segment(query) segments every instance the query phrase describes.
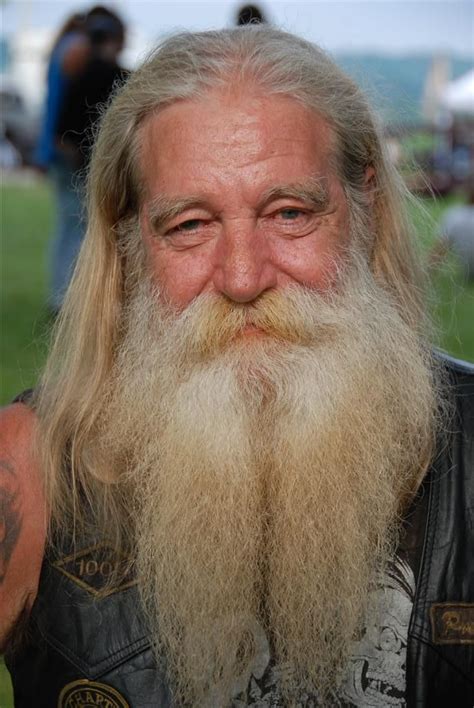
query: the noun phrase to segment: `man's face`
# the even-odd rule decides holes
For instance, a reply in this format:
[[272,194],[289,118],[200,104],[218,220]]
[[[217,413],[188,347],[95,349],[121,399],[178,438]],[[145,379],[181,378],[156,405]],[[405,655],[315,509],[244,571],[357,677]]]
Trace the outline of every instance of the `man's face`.
[[143,133],[142,168],[145,190],[141,219],[148,262],[152,275],[166,301],[178,310],[182,310],[200,294],[220,294],[235,302],[250,303],[266,291],[300,283],[322,292],[335,284],[342,252],[348,244],[349,218],[347,202],[330,160],[334,154],[333,135],[325,121],[295,101],[286,97],[210,92],[204,100],[177,102],[147,120]]

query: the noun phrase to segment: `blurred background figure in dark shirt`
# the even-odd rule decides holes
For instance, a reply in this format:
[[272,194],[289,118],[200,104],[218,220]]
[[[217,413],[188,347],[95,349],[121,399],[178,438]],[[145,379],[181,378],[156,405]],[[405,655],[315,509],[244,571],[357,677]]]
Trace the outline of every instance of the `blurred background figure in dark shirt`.
[[38,167],[46,171],[55,160],[55,145],[58,121],[59,116],[69,80],[84,68],[89,54],[90,48],[85,25],[85,14],[76,13],[69,17],[59,31],[53,45],[49,58],[46,81],[47,85],[45,105],[41,130],[35,154],[35,162]]
[[237,12],[236,23],[239,27],[241,25],[266,23],[266,20],[263,11],[256,5],[250,4],[246,4],[241,7]]
[[127,73],[118,62],[118,57],[124,46],[125,29],[123,24],[116,14],[102,7],[96,7],[87,14],[86,27],[90,44],[89,57],[84,67],[69,83],[64,99],[58,122],[57,135],[59,139],[58,149],[75,169],[82,169],[87,164],[93,140],[93,127],[100,115],[101,109],[107,102],[114,87],[126,79]]
[[101,108],[107,101],[115,85],[126,79],[126,71],[118,64],[118,57],[125,44],[125,26],[116,13],[103,6],[95,6],[86,13],[72,15],[61,30],[51,52],[47,77],[47,94],[42,129],[36,152],[36,163],[39,168],[48,172],[53,185],[56,207],[56,224],[51,246],[51,278],[49,304],[52,311],[56,312],[60,309],[64,293],[69,282],[84,233],[82,196],[83,176],[92,144],[93,126],[99,117]]

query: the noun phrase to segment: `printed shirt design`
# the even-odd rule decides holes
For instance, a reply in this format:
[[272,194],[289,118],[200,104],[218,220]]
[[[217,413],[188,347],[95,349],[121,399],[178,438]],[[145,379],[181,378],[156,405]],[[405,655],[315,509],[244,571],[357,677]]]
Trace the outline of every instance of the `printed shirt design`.
[[[397,556],[383,577],[379,587],[371,595],[367,620],[361,637],[354,645],[346,676],[338,696],[334,696],[332,705],[342,708],[386,708],[390,706],[401,708],[406,706],[405,694],[406,682],[405,674],[407,638],[415,591],[415,579],[410,566]],[[260,628],[255,628],[257,651],[251,666],[236,683],[232,708],[283,708],[283,702],[279,688],[280,680],[291,669],[272,665],[268,641]],[[316,697],[304,693],[299,698],[295,708],[315,708],[319,705]]]

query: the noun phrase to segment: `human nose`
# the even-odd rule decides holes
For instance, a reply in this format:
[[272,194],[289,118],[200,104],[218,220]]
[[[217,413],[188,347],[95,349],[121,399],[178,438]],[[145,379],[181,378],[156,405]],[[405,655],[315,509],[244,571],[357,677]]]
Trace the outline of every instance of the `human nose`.
[[214,283],[217,290],[232,300],[240,303],[251,302],[260,296],[263,292],[276,286],[276,270],[271,261],[266,243],[250,218],[244,223],[233,223],[225,225],[218,256],[218,263],[215,273]]

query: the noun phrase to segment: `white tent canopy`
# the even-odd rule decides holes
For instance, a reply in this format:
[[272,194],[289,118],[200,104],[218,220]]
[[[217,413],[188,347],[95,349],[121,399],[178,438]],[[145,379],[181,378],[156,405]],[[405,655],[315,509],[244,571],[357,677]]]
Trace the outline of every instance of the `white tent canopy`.
[[467,73],[450,83],[442,94],[441,101],[443,106],[454,115],[461,115],[474,116],[474,68]]

